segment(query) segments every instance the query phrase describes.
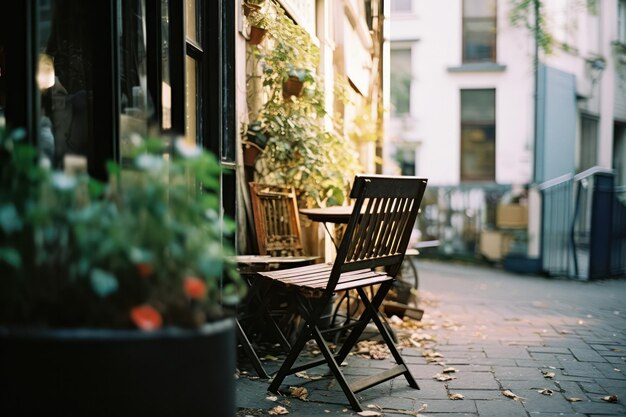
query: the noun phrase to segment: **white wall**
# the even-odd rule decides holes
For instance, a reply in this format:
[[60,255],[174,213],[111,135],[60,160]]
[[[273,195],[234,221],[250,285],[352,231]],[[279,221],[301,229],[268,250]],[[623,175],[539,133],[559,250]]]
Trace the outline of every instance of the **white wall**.
[[[451,1],[414,1],[414,16],[392,16],[391,41],[412,41],[414,78],[412,86],[411,119],[404,124],[411,133],[407,136],[421,143],[416,160],[417,174],[429,177],[432,185],[456,184],[460,183],[460,90],[467,88],[496,88],[496,181],[500,183],[524,183],[529,181],[532,174],[533,94],[532,40],[523,29],[511,28],[508,22],[508,1],[500,1],[498,12],[498,63],[507,66],[503,72],[450,72],[447,68],[460,66],[462,59],[462,19],[461,0]],[[397,129],[401,128],[397,121],[393,124]],[[403,136],[400,132],[395,132],[396,137]]]

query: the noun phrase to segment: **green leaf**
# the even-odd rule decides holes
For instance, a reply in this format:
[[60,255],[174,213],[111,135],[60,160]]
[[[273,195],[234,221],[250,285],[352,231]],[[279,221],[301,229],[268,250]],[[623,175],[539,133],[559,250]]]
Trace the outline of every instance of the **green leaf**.
[[16,269],[20,267],[22,263],[22,260],[19,252],[15,248],[9,247],[0,247],[0,261],[1,261],[15,268]]
[[92,289],[100,298],[104,298],[117,291],[119,286],[117,278],[113,275],[107,272],[100,269],[92,269],[90,276],[90,281]]
[[7,235],[13,232],[21,230],[23,225],[20,217],[18,213],[13,204],[7,204],[9,205],[0,206],[0,226],[4,231]]

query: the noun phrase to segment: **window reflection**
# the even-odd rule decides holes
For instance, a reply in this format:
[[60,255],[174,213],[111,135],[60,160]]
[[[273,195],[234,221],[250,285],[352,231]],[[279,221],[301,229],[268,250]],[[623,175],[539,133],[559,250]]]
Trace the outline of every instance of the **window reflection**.
[[165,130],[171,129],[172,125],[171,114],[172,103],[171,90],[169,51],[169,0],[161,0],[161,63],[162,61],[161,68],[162,77],[161,84],[161,102],[162,124],[162,129]]
[[66,155],[78,155],[85,165],[93,137],[93,36],[90,31],[89,24],[93,17],[89,2],[77,2],[69,0],[39,0],[39,24],[40,54],[36,76],[37,85],[41,93],[41,106],[39,145],[41,156],[49,160],[54,167],[62,167]]
[[120,48],[120,136],[120,153],[123,160],[132,155],[133,141],[134,135],[147,136],[148,120],[153,111],[153,106],[148,93],[147,84],[146,55],[146,35],[145,0],[118,0],[118,10],[120,10],[120,22],[118,36]]
[[185,110],[185,137],[187,142],[195,144],[196,143],[197,129],[197,80],[197,68],[196,61],[187,55],[185,68],[186,68],[186,90],[185,99],[186,103]]

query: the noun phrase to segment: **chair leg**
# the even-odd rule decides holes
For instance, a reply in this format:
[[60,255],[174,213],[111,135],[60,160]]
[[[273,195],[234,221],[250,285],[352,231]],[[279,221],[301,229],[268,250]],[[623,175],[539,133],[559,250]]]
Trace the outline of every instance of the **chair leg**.
[[366,309],[370,311],[371,319],[375,324],[389,349],[397,364],[402,365],[406,368],[406,372],[403,373],[408,383],[412,388],[419,389],[419,386],[410,372],[403,359],[396,347],[392,337],[378,315],[378,308],[380,304],[376,305],[372,302],[370,302],[362,288],[358,288],[357,290],[362,299]]
[[261,378],[265,379],[269,379],[269,376],[262,365],[260,360],[258,356],[254,350],[247,336],[243,330],[238,320],[236,320],[237,332],[238,338],[247,355],[256,371],[257,375]]
[[[336,356],[340,364],[346,358],[371,319],[371,312],[369,309],[365,308],[358,320],[356,320],[360,323],[351,330]],[[374,296],[372,302],[379,306],[382,302],[385,296],[391,287],[391,283],[387,284],[384,282]]]
[[350,404],[355,411],[359,412],[363,410],[359,402],[342,372],[340,368],[340,363],[338,364],[332,352],[326,343],[322,334],[316,325],[313,329],[313,336],[317,343],[319,348],[326,360],[327,364],[332,372],[347,398]]
[[277,373],[274,377],[268,389],[270,392],[277,393],[280,386],[285,377],[290,374],[290,371],[306,343],[311,337],[311,327],[307,321],[302,331],[295,342],[292,345],[289,353]]

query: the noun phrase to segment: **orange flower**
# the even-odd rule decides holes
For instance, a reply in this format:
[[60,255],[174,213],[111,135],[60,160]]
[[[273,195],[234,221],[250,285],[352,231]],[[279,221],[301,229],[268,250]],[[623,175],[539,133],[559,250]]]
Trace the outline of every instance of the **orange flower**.
[[131,309],[130,314],[131,319],[136,326],[140,329],[146,331],[152,331],[157,329],[162,326],[162,318],[159,312],[148,304],[137,306]]
[[184,280],[184,291],[186,295],[190,298],[195,299],[201,299],[206,296],[207,290],[205,282],[201,279],[197,277],[186,277]]
[[135,265],[138,273],[140,277],[144,278],[148,278],[149,277],[153,274],[154,270],[153,266],[149,263],[143,262]]

